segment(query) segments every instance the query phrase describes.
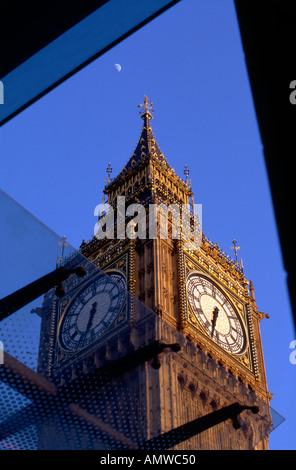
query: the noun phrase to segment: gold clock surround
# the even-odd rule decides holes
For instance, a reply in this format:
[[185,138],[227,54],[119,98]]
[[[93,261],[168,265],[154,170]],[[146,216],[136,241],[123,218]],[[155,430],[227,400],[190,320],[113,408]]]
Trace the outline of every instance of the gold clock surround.
[[[215,283],[208,277],[196,271],[193,271],[188,274],[186,282],[189,309],[196,319],[199,325],[206,334],[209,337],[219,346],[231,354],[236,355],[243,355],[247,346],[247,338],[245,325],[241,316],[229,297],[222,288]],[[216,308],[218,312],[214,322],[214,312]]]

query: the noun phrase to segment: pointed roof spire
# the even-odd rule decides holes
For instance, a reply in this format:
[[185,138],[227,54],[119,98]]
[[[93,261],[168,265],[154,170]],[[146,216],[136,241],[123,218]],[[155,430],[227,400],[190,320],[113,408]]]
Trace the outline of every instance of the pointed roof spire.
[[237,250],[241,249],[240,248],[240,246],[237,246],[237,241],[235,239],[232,241],[233,245],[232,247],[231,245],[231,249],[234,249],[235,256],[236,262],[237,266],[238,264],[238,254]]
[[184,174],[186,178],[186,184],[188,185],[189,183],[188,178],[190,171],[188,168],[187,164],[185,164]]
[[251,298],[255,301],[254,286],[252,280],[250,280],[249,284],[250,286],[250,290]]
[[110,181],[110,176],[112,172],[112,166],[110,161],[106,170],[106,171],[108,175],[108,184]]
[[142,111],[140,110],[139,112],[141,116],[141,117],[144,121],[144,126],[149,127],[149,122],[153,117],[151,113],[152,112],[153,114],[154,110],[152,109],[153,103],[149,103],[148,98],[145,94],[144,98],[144,102],[143,104],[139,104],[138,107],[144,107],[144,110]]
[[[160,150],[157,144],[154,136],[152,130],[150,123],[151,119],[153,119],[153,114],[154,110],[152,109],[153,103],[150,103],[148,98],[145,94],[144,98],[144,102],[137,107],[142,108],[139,112],[140,115],[143,120],[143,125],[141,134],[137,145],[133,153],[122,170],[112,182],[114,185],[118,179],[146,157],[153,156],[160,160],[163,166],[170,168],[163,154]],[[108,180],[107,186],[112,181]]]
[[155,111],[152,109],[153,103],[149,102],[148,98],[145,94],[144,98],[144,102],[137,107],[143,108],[139,113],[144,122],[143,123],[142,131],[137,145],[135,150],[132,155],[131,159],[129,160],[128,165],[131,163],[134,164],[147,156],[151,155],[155,156],[160,160],[167,166],[168,165],[165,159],[156,142],[155,138],[153,134],[152,129],[150,122],[153,117],[152,113]]

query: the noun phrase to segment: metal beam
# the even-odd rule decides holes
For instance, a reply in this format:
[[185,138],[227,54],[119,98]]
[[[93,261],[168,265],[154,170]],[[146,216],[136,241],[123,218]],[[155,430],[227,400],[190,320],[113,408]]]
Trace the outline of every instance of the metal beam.
[[78,267],[74,269],[69,269],[65,267],[60,267],[53,271],[38,279],[0,300],[0,322],[17,311],[29,303],[55,287],[56,289],[56,295],[63,296],[65,293],[62,287],[62,282],[69,278],[70,274],[75,274],[80,277],[83,277],[86,273],[84,268]]
[[139,449],[152,451],[155,450],[166,450],[186,440],[191,438],[200,433],[216,425],[229,419],[233,420],[233,425],[235,429],[239,429],[241,426],[238,420],[238,415],[245,410],[250,410],[255,414],[259,413],[259,408],[255,406],[242,405],[238,403],[234,403],[230,405],[187,423],[160,435],[139,444]]
[[[0,25],[7,23],[4,29],[9,29],[7,35],[0,34],[0,78],[4,87],[4,104],[0,104],[0,126],[7,122],[13,117],[84,67],[156,17],[181,0],[120,0],[72,2],[61,0],[57,2],[48,2],[42,3],[42,13],[39,1],[32,1],[25,2],[25,6],[13,10],[2,7],[2,15]],[[3,58],[3,64],[1,70],[1,62]]]

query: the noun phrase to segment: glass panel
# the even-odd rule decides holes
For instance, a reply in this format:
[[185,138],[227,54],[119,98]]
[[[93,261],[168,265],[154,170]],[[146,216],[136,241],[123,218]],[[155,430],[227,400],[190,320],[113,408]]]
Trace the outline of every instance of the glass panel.
[[[1,192],[2,220],[7,228],[0,241],[5,261],[12,260],[11,264],[3,263],[2,308],[0,327],[0,336],[4,351],[4,360],[0,368],[1,388],[0,449],[106,449],[110,450],[127,449],[161,450],[174,449],[208,449],[211,441],[211,449],[252,449],[270,433],[283,419],[262,400],[156,314],[126,291],[124,276],[117,272],[106,274],[18,205],[5,194]],[[40,294],[39,285],[33,285],[37,298],[10,315],[8,310],[3,309],[3,297],[52,272],[55,278],[45,292]],[[60,284],[56,277],[62,273],[65,280]]]

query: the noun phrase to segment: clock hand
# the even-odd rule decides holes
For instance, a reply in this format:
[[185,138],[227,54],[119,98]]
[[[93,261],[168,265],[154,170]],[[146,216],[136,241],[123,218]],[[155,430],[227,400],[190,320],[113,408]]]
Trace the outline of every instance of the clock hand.
[[213,311],[212,326],[212,330],[211,335],[213,338],[214,331],[216,324],[217,319],[219,312],[219,310],[217,306],[216,307],[215,306]]
[[85,331],[87,332],[90,328],[91,328],[95,313],[96,313],[97,302],[94,302],[92,305],[92,307],[90,311],[90,314],[86,329]]

